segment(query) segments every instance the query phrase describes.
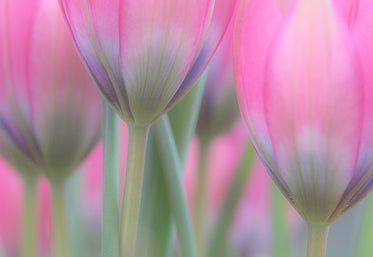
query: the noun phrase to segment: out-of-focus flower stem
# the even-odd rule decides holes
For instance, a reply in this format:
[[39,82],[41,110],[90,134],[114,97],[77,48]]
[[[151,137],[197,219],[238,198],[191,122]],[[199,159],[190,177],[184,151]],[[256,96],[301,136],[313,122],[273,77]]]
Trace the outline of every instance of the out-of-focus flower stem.
[[182,168],[176,144],[173,136],[172,129],[167,116],[164,116],[155,123],[154,127],[156,135],[157,144],[161,157],[162,162],[164,165],[164,174],[169,193],[171,209],[175,220],[178,237],[182,254],[185,257],[197,257],[197,253],[193,230],[193,228],[185,193],[183,188],[182,179]]
[[272,211],[273,233],[273,243],[272,252],[273,256],[286,257],[290,256],[288,228],[286,218],[286,200],[278,188],[272,183],[272,197],[271,201],[272,207]]
[[103,214],[102,257],[119,257],[119,223],[118,200],[119,163],[119,118],[113,109],[103,99],[102,103],[103,111],[103,172]]
[[55,181],[51,181],[52,197],[52,210],[53,224],[54,246],[54,257],[70,257],[68,234],[68,227],[66,214],[65,191],[65,181],[61,180],[57,180]]
[[247,147],[243,156],[240,164],[233,179],[228,192],[224,201],[223,206],[214,228],[211,240],[209,244],[208,253],[207,257],[224,257],[226,253],[225,249],[226,245],[226,238],[227,238],[236,208],[247,183],[247,180],[252,171],[251,167],[255,156],[255,151],[251,143],[248,143]]
[[327,238],[329,228],[328,226],[308,224],[308,231],[307,252],[307,257],[325,257],[326,252],[326,248]]
[[25,176],[24,180],[24,198],[23,200],[24,204],[23,211],[22,238],[22,242],[21,257],[36,257],[37,235],[36,229],[37,227],[37,178],[31,177],[31,178]]
[[141,195],[143,182],[145,158],[146,147],[149,128],[147,127],[135,127],[129,124],[128,127],[128,147],[127,162],[123,200],[122,207],[120,229],[120,245],[119,249],[121,257],[135,257],[136,242],[139,219],[139,213],[141,201]]
[[206,196],[208,169],[209,144],[208,142],[200,142],[200,151],[199,168],[197,176],[197,186],[194,197],[194,201],[195,205],[194,207],[195,215],[194,214],[195,235],[197,246],[198,256],[205,256],[204,251],[205,253],[205,226]]
[[368,257],[372,256],[373,248],[372,242],[373,236],[373,221],[372,217],[373,213],[373,195],[368,196],[368,197],[366,205],[364,209],[364,213],[362,221],[362,225],[360,230],[360,234],[358,238],[358,242],[356,255],[354,256],[361,257]]

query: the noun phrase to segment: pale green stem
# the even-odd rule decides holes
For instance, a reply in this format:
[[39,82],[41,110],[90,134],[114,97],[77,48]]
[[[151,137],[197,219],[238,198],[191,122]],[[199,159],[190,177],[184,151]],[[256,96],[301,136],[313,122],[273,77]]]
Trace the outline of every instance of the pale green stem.
[[23,207],[22,242],[21,257],[35,257],[37,253],[37,192],[37,178],[24,178],[24,192]]
[[194,214],[195,220],[195,233],[198,255],[201,256],[205,256],[204,251],[205,253],[205,215],[206,207],[205,209],[206,201],[206,195],[208,171],[208,154],[209,144],[207,143],[201,142],[200,153],[199,168],[197,176],[197,180],[196,182],[197,186],[194,197],[194,201],[195,207],[194,205],[195,216]]
[[182,167],[184,167],[186,157],[189,144],[194,134],[199,115],[203,95],[208,73],[208,71],[206,70],[191,90],[169,113],[163,116],[168,116],[171,123],[173,133],[177,147]]
[[52,212],[53,224],[54,246],[54,257],[70,257],[68,234],[68,227],[66,214],[65,191],[65,181],[56,181],[51,183],[52,195]]
[[119,257],[119,222],[118,199],[119,164],[119,118],[113,109],[103,100],[102,104],[103,106],[103,175],[103,222],[102,245],[102,257]]
[[127,165],[126,170],[124,192],[122,206],[120,229],[120,257],[135,257],[136,242],[139,219],[139,213],[141,201],[141,196],[143,181],[144,169],[146,146],[149,128],[147,127],[134,127],[130,125],[128,127],[128,142]]
[[324,225],[318,225],[308,224],[308,231],[307,252],[307,257],[325,257],[326,251],[327,238],[329,227]]
[[289,241],[288,227],[287,223],[286,206],[287,202],[286,200],[276,185],[272,184],[272,197],[271,201],[272,207],[273,236],[273,246],[272,248],[273,256],[286,257],[290,256]]
[[169,193],[171,209],[175,222],[182,255],[185,257],[197,257],[196,247],[190,213],[186,199],[182,181],[182,168],[172,131],[168,118],[164,116],[155,123],[154,127],[156,135],[157,143],[161,157],[162,162],[164,165],[164,174]]
[[364,213],[360,230],[360,234],[358,238],[358,243],[357,248],[356,257],[371,257],[373,252],[373,243],[372,245],[373,237],[373,217],[372,219],[373,213],[373,195],[369,195],[367,200],[366,205],[364,209]]
[[228,237],[232,222],[234,218],[235,211],[238,205],[246,185],[247,185],[248,179],[252,171],[252,165],[255,155],[256,157],[255,150],[249,142],[246,149],[240,164],[230,185],[228,193],[225,198],[223,206],[220,212],[215,226],[213,231],[211,240],[209,244],[208,253],[208,257],[226,257],[226,250],[225,252],[227,237]]

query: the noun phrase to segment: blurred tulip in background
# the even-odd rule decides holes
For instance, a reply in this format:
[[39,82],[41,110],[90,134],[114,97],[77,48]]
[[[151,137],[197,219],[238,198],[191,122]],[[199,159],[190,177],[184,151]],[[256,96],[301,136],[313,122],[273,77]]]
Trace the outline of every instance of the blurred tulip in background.
[[101,134],[101,119],[100,96],[94,89],[90,78],[85,71],[84,67],[75,51],[59,8],[57,1],[41,0],[30,1],[24,0],[4,1],[0,5],[1,20],[0,33],[0,153],[24,178],[24,200],[22,230],[23,235],[21,256],[28,257],[37,256],[36,237],[38,213],[37,208],[37,180],[39,175],[46,176],[52,185],[53,197],[53,216],[55,257],[61,256],[65,257],[69,255],[69,251],[64,200],[65,196],[64,185],[66,179],[80,165],[97,143]]

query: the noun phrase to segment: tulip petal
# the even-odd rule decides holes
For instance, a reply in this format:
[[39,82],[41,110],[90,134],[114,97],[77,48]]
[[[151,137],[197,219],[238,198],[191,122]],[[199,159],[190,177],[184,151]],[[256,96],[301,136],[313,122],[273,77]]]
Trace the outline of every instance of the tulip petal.
[[266,122],[264,116],[263,98],[264,76],[265,66],[267,55],[271,42],[275,35],[278,26],[281,20],[281,15],[275,0],[246,0],[241,2],[238,13],[238,18],[236,22],[236,37],[234,43],[234,69],[236,84],[236,89],[242,116],[246,123],[249,131],[249,136],[258,154],[266,168],[283,193],[291,200],[290,191],[281,176],[277,171],[276,164]]
[[349,36],[348,29],[339,17],[328,0],[316,0],[314,1],[300,1],[293,13],[282,24],[277,37],[272,45],[268,59],[264,97],[267,122],[279,170],[293,193],[297,209],[301,209],[305,220],[311,222],[315,221],[328,223],[328,219],[336,207],[353,174],[358,154],[362,127],[363,97],[363,87],[358,56],[354,49],[354,44]]
[[368,1],[363,1],[363,7],[359,13],[354,24],[351,28],[352,36],[361,62],[361,66],[363,70],[364,92],[364,119],[360,151],[355,173],[337,209],[334,214],[334,218],[340,216],[340,212],[345,212],[355,205],[357,203],[372,189],[373,171],[373,71],[373,19],[372,15],[373,9],[373,0]]
[[123,73],[129,102],[136,124],[145,124],[150,120],[155,120],[157,115],[163,111],[176,92],[190,68],[197,53],[213,8],[213,0],[165,0],[161,1],[149,0],[122,0],[120,4],[120,12],[119,25],[121,61],[123,66]]
[[213,55],[215,51],[223,37],[225,32],[228,28],[231,21],[232,16],[237,6],[238,0],[232,0],[228,1],[224,0],[215,0],[215,4],[212,16],[212,19],[206,35],[204,39],[202,48],[195,57],[193,64],[178,90],[167,107],[167,110],[173,107],[190,89],[194,85],[205,69]]
[[116,111],[126,120],[133,120],[130,109],[128,105],[128,99],[126,90],[122,75],[122,67],[120,63],[119,35],[118,26],[119,22],[118,18],[119,0],[59,0],[66,21],[75,44],[88,70],[95,81],[96,85],[104,96]]

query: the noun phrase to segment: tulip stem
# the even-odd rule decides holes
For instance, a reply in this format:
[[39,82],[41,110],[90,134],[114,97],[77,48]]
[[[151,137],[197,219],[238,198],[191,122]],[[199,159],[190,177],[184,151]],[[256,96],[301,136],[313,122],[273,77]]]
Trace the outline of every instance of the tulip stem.
[[286,219],[287,218],[286,211],[286,206],[287,202],[285,198],[281,192],[277,187],[277,186],[272,183],[271,186],[272,187],[271,194],[272,219],[273,235],[273,243],[272,252],[273,256],[286,257],[290,255],[289,244],[289,240],[288,225]]
[[208,173],[208,169],[207,165],[208,165],[209,144],[201,141],[200,148],[200,153],[199,168],[196,182],[197,186],[194,197],[194,201],[195,205],[194,207],[195,215],[195,234],[198,253],[199,256],[205,256],[204,252],[205,244],[205,233],[204,235],[205,227],[205,215],[206,207],[205,209],[206,201],[206,192]]
[[141,201],[141,195],[143,182],[144,170],[145,156],[149,127],[135,127],[128,124],[128,146],[127,163],[122,207],[120,229],[120,257],[134,257],[135,255],[136,243],[139,219],[139,213]]
[[166,184],[168,189],[173,217],[174,217],[180,245],[182,256],[187,257],[197,257],[196,243],[195,242],[192,223],[184,189],[182,182],[182,168],[177,148],[169,121],[167,117],[163,116],[155,123],[154,128],[156,134],[157,144],[161,157],[162,162],[164,166],[164,173]]
[[360,227],[360,231],[358,239],[358,243],[356,251],[357,251],[355,256],[362,257],[369,257],[372,255],[373,249],[372,240],[373,242],[373,218],[372,220],[373,212],[373,195],[370,195],[366,201],[366,205],[364,209],[364,214],[362,220],[361,226]]
[[326,251],[327,238],[329,227],[324,225],[318,225],[308,224],[308,232],[307,253],[307,257],[325,257]]
[[24,204],[23,208],[22,241],[21,257],[36,257],[37,235],[36,229],[37,227],[37,178],[24,178],[24,198],[23,200]]
[[69,250],[68,231],[68,226],[66,214],[65,191],[65,181],[51,181],[52,197],[52,210],[53,224],[54,246],[54,257],[66,257],[70,256]]
[[103,222],[102,245],[102,257],[119,257],[119,222],[118,199],[119,163],[119,118],[113,109],[103,99],[102,103],[103,109],[103,179]]

